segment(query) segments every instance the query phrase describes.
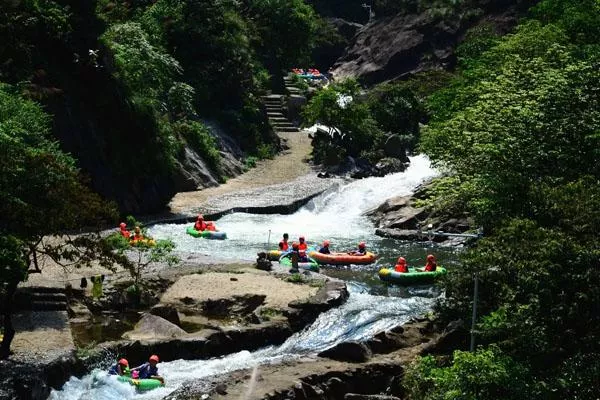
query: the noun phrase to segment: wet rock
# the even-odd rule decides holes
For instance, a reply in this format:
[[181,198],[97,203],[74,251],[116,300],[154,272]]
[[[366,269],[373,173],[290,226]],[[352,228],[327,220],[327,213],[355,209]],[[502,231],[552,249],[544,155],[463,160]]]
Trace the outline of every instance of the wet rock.
[[158,316],[146,313],[136,325],[134,330],[124,333],[122,338],[133,340],[164,339],[181,337],[188,334],[178,326]]
[[293,330],[297,331],[302,329],[316,319],[320,313],[343,304],[347,299],[349,295],[346,285],[343,281],[329,280],[320,288],[316,294],[307,300],[290,302],[288,306],[293,310],[291,311],[286,311],[285,314]]
[[450,354],[455,350],[464,350],[468,349],[469,337],[469,330],[466,328],[463,320],[457,320],[449,323],[438,339],[427,344],[423,350],[423,354]]
[[406,170],[408,163],[406,163],[397,158],[389,157],[379,160],[375,166],[376,171],[378,176],[384,176],[393,173],[402,172]]
[[337,377],[334,377],[327,380],[325,384],[326,389],[327,393],[331,394],[335,398],[342,398],[344,394],[348,392],[347,384],[341,379]]
[[233,317],[237,316],[241,317],[245,317],[252,314],[259,306],[263,304],[266,297],[266,295],[247,294],[240,296],[234,296],[230,298],[225,298],[212,300],[212,299],[202,301],[199,305],[203,315],[210,317]]
[[391,134],[386,140],[383,148],[384,152],[387,157],[391,157],[397,159],[403,163],[409,163],[410,161],[406,153],[406,144],[404,140],[400,136],[396,134]]
[[347,342],[341,343],[329,349],[319,353],[318,356],[332,359],[340,361],[355,362],[364,362],[370,359],[372,355],[371,350],[363,343],[351,341],[352,342]]
[[158,304],[150,309],[150,314],[158,316],[180,327],[181,323],[176,307],[170,305]]
[[417,229],[419,223],[425,218],[426,212],[425,208],[417,208],[413,207],[412,196],[397,196],[389,199],[377,207],[364,213],[380,228],[405,229]]
[[344,395],[344,400],[402,400],[399,398],[394,396],[382,395],[368,395],[352,393],[348,393]]

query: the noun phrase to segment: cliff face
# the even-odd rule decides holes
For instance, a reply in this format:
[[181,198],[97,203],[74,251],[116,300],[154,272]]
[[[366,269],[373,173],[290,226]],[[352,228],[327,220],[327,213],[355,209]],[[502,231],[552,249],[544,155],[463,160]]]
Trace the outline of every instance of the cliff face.
[[511,30],[516,24],[521,11],[517,6],[518,0],[496,3],[493,7],[480,10],[481,15],[476,18],[474,12],[470,18],[452,18],[430,9],[418,14],[399,14],[395,16],[377,19],[366,25],[358,31],[342,56],[336,62],[332,68],[335,80],[351,77],[356,78],[367,84],[372,84],[404,77],[418,72],[430,70],[451,69],[455,63],[454,49],[464,39],[465,33],[471,27],[484,23],[492,25],[498,33],[503,34]]

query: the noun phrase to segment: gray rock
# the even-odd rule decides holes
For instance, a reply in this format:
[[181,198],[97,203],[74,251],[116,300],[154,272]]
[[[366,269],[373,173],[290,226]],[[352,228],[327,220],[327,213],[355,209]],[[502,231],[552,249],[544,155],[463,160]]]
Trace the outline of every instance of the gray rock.
[[174,306],[162,304],[158,304],[150,309],[150,314],[158,316],[178,326],[182,325],[181,324],[177,310]]
[[146,313],[136,325],[134,330],[124,333],[122,337],[131,340],[144,340],[165,339],[182,337],[188,335],[185,331],[176,325],[158,316]]
[[402,172],[406,170],[407,165],[398,158],[389,158],[389,157],[380,160],[375,166],[378,176],[384,176],[393,173]]
[[351,341],[347,342],[341,343],[329,349],[319,353],[318,356],[341,361],[354,362],[363,362],[367,361],[371,358],[372,354],[371,350],[363,343]]

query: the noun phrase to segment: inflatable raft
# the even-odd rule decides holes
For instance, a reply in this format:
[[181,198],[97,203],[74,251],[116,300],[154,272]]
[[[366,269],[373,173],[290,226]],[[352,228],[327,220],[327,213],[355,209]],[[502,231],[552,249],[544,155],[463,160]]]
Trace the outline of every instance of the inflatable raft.
[[186,233],[194,237],[199,238],[214,239],[223,240],[227,238],[227,236],[225,232],[219,231],[209,231],[211,230],[198,231],[193,227],[189,227],[186,229]]
[[137,390],[142,391],[151,390],[159,387],[164,386],[159,379],[136,379],[126,376],[118,376],[118,380],[121,382],[128,383],[133,386],[135,386]]
[[379,278],[383,281],[401,284],[403,285],[422,284],[431,284],[439,277],[447,273],[445,268],[437,265],[436,271],[430,272],[421,272],[424,268],[416,268],[409,267],[409,272],[403,273],[397,272],[392,268],[382,268],[379,272]]
[[271,250],[267,252],[267,257],[269,261],[278,261],[280,258],[282,254],[281,250]]
[[[315,272],[319,272],[319,264],[315,261],[309,258],[309,262],[299,262],[297,267],[307,270]],[[289,257],[285,257],[280,259],[279,263],[283,266],[290,267],[291,269],[292,265],[291,258]]]
[[132,246],[145,245],[152,247],[156,245],[156,241],[154,239],[148,238],[143,238],[141,239],[133,239],[130,241],[130,245]]
[[368,252],[364,255],[357,256],[346,253],[339,253],[323,254],[316,251],[313,251],[308,254],[309,257],[313,259],[320,264],[338,265],[361,264],[369,264],[375,262],[376,256],[374,253]]

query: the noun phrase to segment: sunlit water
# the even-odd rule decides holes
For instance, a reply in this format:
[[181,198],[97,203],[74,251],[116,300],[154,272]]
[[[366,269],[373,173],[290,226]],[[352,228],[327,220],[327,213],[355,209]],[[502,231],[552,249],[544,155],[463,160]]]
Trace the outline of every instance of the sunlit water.
[[375,296],[368,293],[366,287],[356,284],[349,284],[350,297],[344,305],[321,314],[310,327],[292,336],[280,346],[270,346],[254,352],[244,351],[219,358],[207,360],[178,360],[158,364],[160,374],[166,378],[166,387],[153,390],[146,393],[137,393],[127,384],[117,382],[115,377],[107,376],[105,371],[95,370],[81,379],[73,377],[66,383],[61,391],[54,391],[49,399],[80,400],[135,399],[161,399],[188,381],[203,379],[210,376],[226,374],[238,370],[266,364],[271,364],[315,354],[338,343],[350,340],[364,340],[383,330],[389,329],[417,315],[421,315],[430,309],[437,293],[434,289],[416,289],[411,298]]
[[[405,172],[393,174],[383,177],[373,177],[354,181],[333,189],[314,199],[292,215],[232,213],[217,220],[218,229],[227,232],[228,239],[223,241],[198,239],[186,234],[185,230],[188,224],[161,224],[153,226],[148,230],[151,236],[161,239],[171,238],[176,244],[178,250],[186,252],[196,252],[216,257],[220,259],[252,260],[256,258],[257,251],[275,247],[285,231],[290,234],[290,241],[296,240],[300,235],[304,235],[309,243],[320,244],[325,239],[330,239],[332,251],[345,251],[356,247],[359,241],[366,240],[368,249],[382,256],[381,261],[387,262],[396,255],[397,242],[380,238],[374,234],[375,227],[362,213],[379,205],[390,197],[410,194],[417,185],[437,174],[425,156],[416,156],[411,158],[411,164]],[[305,183],[310,186],[310,180]]]
[[[349,250],[362,240],[367,242],[368,249],[380,255],[375,265],[328,268],[322,269],[325,273],[347,281],[351,295],[345,304],[320,315],[312,325],[291,337],[280,346],[269,347],[253,352],[244,351],[216,359],[188,361],[178,360],[159,364],[159,370],[166,380],[168,386],[139,395],[129,385],[118,382],[103,371],[96,370],[81,379],[73,377],[65,385],[62,391],[52,392],[50,399],[160,399],[190,380],[199,380],[211,376],[315,354],[343,341],[368,339],[378,332],[393,327],[429,310],[439,293],[433,286],[404,288],[382,285],[376,277],[376,272],[380,265],[388,265],[400,254],[406,256],[410,264],[422,262],[426,253],[432,251],[431,244],[416,245],[378,237],[374,233],[374,226],[362,213],[377,206],[390,197],[410,194],[417,185],[436,174],[424,156],[411,157],[411,164],[407,171],[380,178],[370,178],[354,181],[319,196],[292,215],[263,215],[235,213],[223,217],[217,221],[218,228],[228,233],[228,239],[223,241],[193,238],[185,233],[186,224],[162,224],[151,227],[149,233],[156,238],[170,238],[177,244],[178,251],[203,253],[219,259],[254,260],[257,251],[274,247],[285,231],[293,241],[300,235],[306,236],[308,242],[317,243],[329,238],[333,250]],[[436,249],[435,254],[444,261],[444,249]],[[452,252],[445,251],[450,262]]]

